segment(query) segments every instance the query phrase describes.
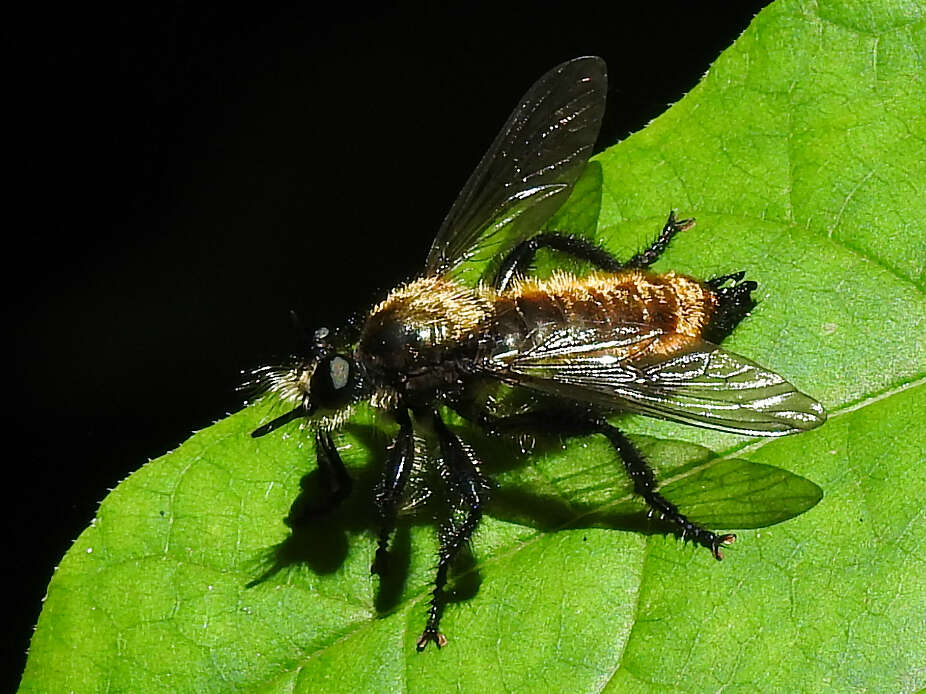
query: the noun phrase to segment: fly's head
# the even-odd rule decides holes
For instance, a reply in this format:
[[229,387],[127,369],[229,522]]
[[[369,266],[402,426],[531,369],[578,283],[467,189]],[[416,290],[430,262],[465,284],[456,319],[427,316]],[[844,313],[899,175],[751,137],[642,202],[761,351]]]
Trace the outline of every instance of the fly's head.
[[273,392],[283,401],[291,405],[294,409],[257,430],[253,436],[263,435],[298,417],[305,417],[321,428],[325,429],[336,428],[349,414],[351,406],[363,397],[365,390],[361,367],[348,348],[338,342],[327,328],[320,328],[314,332],[307,357],[295,358],[286,365],[264,367],[256,371],[255,375],[262,390]]
[[317,356],[308,380],[308,392],[304,395],[307,402],[306,410],[316,411],[324,417],[336,415],[355,402],[363,395],[363,381],[359,364],[347,350],[340,350],[326,342],[329,333],[325,327],[315,332],[314,352]]

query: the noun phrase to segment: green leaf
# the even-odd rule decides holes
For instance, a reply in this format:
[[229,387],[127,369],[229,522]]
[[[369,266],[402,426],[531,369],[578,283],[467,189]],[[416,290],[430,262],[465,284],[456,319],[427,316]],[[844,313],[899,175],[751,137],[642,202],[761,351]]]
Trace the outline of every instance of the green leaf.
[[572,235],[582,236],[597,241],[598,233],[598,222],[600,214],[603,177],[601,164],[593,160],[588,163],[575,185],[569,200],[551,219],[546,226],[550,231],[565,231]]
[[[602,183],[597,236],[623,257],[649,243],[671,207],[698,219],[697,227],[680,235],[657,266],[706,277],[743,269],[760,284],[761,304],[730,338],[729,347],[781,373],[828,406],[830,422],[804,435],[759,441],[637,417],[621,420],[653,461],[667,496],[704,522],[737,529],[739,538],[723,563],[644,522],[608,447],[593,437],[568,443],[540,439],[529,456],[497,442],[474,440],[498,482],[497,503],[473,542],[473,564],[459,573],[442,626],[450,641],[445,649],[414,653],[434,569],[436,544],[431,520],[414,516],[397,534],[393,571],[382,584],[369,574],[376,524],[370,496],[392,427],[361,409],[340,440],[357,483],[353,497],[331,517],[292,535],[282,522],[300,491],[300,475],[312,467],[311,442],[293,426],[255,441],[248,432],[280,410],[265,401],[223,420],[128,478],[102,503],[97,518],[68,551],[51,583],[20,690],[24,692],[522,691],[541,686],[548,691],[916,691],[926,685],[926,521],[924,517],[926,428],[926,233],[926,83],[926,6],[884,0],[864,3],[778,2],[765,9],[694,90],[643,131],[598,156]],[[590,197],[577,194],[560,218],[584,225]]]

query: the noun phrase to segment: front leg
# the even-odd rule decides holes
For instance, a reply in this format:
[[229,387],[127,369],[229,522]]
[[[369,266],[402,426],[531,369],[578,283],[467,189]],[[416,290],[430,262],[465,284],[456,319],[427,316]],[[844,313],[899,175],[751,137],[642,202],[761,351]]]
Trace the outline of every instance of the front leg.
[[[464,445],[455,434],[449,431],[437,412],[433,412],[433,420],[441,451],[441,458],[439,471],[450,495],[452,507],[451,519],[440,528],[439,562],[426,627],[417,642],[417,650],[421,651],[432,641],[440,648],[448,641],[438,629],[447,598],[444,591],[450,566],[461,550],[471,538],[482,517],[484,505],[488,500],[490,486],[487,479],[480,472],[478,463],[469,447]],[[454,519],[455,511],[463,514],[462,520]]]
[[388,543],[395,526],[398,506],[411,473],[415,455],[412,423],[407,410],[401,409],[394,413],[401,428],[390,448],[387,465],[382,478],[375,491],[375,502],[380,515],[381,524],[376,553],[371,569],[372,573],[383,575],[388,555]]
[[318,429],[315,434],[316,457],[320,484],[325,494],[321,502],[311,506],[307,505],[302,493],[293,505],[285,521],[290,528],[304,524],[306,520],[325,516],[335,509],[351,492],[353,483],[335,445],[330,431]]

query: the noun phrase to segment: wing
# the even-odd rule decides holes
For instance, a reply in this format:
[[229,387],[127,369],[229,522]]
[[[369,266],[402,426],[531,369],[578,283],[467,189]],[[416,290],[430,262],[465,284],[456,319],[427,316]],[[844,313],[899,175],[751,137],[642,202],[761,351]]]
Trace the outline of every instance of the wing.
[[510,350],[492,357],[488,369],[497,377],[508,382],[579,401],[733,433],[774,437],[814,428],[825,421],[826,413],[819,403],[801,392],[780,376],[745,358],[703,341],[688,341],[684,348],[669,356],[658,356],[661,349],[680,336],[656,332],[651,326],[622,325],[619,330],[602,335],[602,331],[566,328],[531,344],[525,351]]
[[432,245],[425,266],[425,274],[459,273],[472,263],[481,263],[512,248],[520,241],[534,234],[565,201],[589,158],[599,131],[605,105],[607,80],[605,63],[598,57],[581,57],[559,65],[538,80],[522,99],[465,185],[443,222]]

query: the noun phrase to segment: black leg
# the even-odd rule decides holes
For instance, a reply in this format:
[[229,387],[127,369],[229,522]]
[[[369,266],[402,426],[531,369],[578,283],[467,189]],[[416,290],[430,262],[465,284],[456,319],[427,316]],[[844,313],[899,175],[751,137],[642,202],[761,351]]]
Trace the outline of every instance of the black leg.
[[439,561],[426,627],[417,642],[417,650],[421,651],[432,641],[440,648],[446,644],[446,637],[438,630],[446,601],[445,589],[449,568],[461,550],[471,538],[482,517],[484,504],[488,501],[489,483],[479,470],[478,465],[470,449],[462,444],[457,436],[448,430],[436,411],[432,416],[441,451],[440,474],[452,498],[451,520],[441,527]]
[[382,575],[385,571],[388,554],[388,543],[395,526],[398,505],[411,472],[415,454],[412,424],[407,410],[399,409],[395,415],[400,425],[400,430],[392,444],[389,454],[388,463],[382,478],[375,491],[375,502],[381,518],[381,525],[377,548],[371,572]]
[[651,509],[665,519],[677,525],[681,530],[682,539],[690,539],[710,550],[717,560],[723,560],[722,547],[732,544],[737,537],[732,534],[718,535],[691,521],[657,491],[657,482],[651,468],[639,451],[622,432],[602,418],[590,423],[610,441],[622,459],[625,468],[634,485],[634,491],[644,499]]
[[570,436],[597,433],[605,436],[617,451],[633,484],[635,493],[642,497],[651,510],[680,528],[682,538],[691,540],[709,549],[717,560],[723,559],[721,548],[730,544],[735,540],[735,534],[718,535],[691,521],[657,491],[658,483],[652,470],[641,453],[624,434],[602,417],[597,417],[585,412],[540,411],[501,418],[495,418],[485,413],[474,420],[492,434],[538,428],[543,431],[554,431]]
[[600,269],[611,272],[619,271],[623,266],[614,256],[599,246],[584,239],[551,232],[539,234],[519,244],[503,260],[494,280],[494,288],[498,291],[504,291],[516,275],[524,275],[532,263],[538,250],[542,248],[549,248],[560,251],[587,262]]
[[552,232],[541,233],[519,244],[504,259],[497,273],[493,284],[496,291],[504,291],[515,276],[525,274],[539,249],[546,248],[557,250],[589,263],[599,269],[611,272],[616,272],[624,268],[646,268],[656,261],[677,233],[691,228],[694,224],[694,219],[677,220],[673,210],[659,236],[647,249],[635,255],[627,263],[622,263],[606,250],[588,240]]
[[677,220],[674,209],[670,214],[662,230],[656,240],[647,248],[634,256],[625,263],[625,267],[640,268],[646,268],[653,264],[662,254],[676,234],[691,228],[696,223],[694,219]]
[[321,502],[312,506],[305,505],[302,494],[290,510],[286,522],[291,528],[301,525],[305,520],[326,515],[341,503],[351,492],[353,483],[344,465],[329,431],[317,430],[315,435],[316,453],[320,483],[325,495]]
[[[742,281],[745,274],[743,271],[711,279],[707,283],[714,291],[718,300],[718,306],[708,324],[702,332],[704,338],[710,342],[718,344],[729,335],[732,331],[756,305],[756,301],[752,298],[751,293],[757,289],[757,283],[753,281]],[[734,283],[730,286],[722,286],[731,281]]]

